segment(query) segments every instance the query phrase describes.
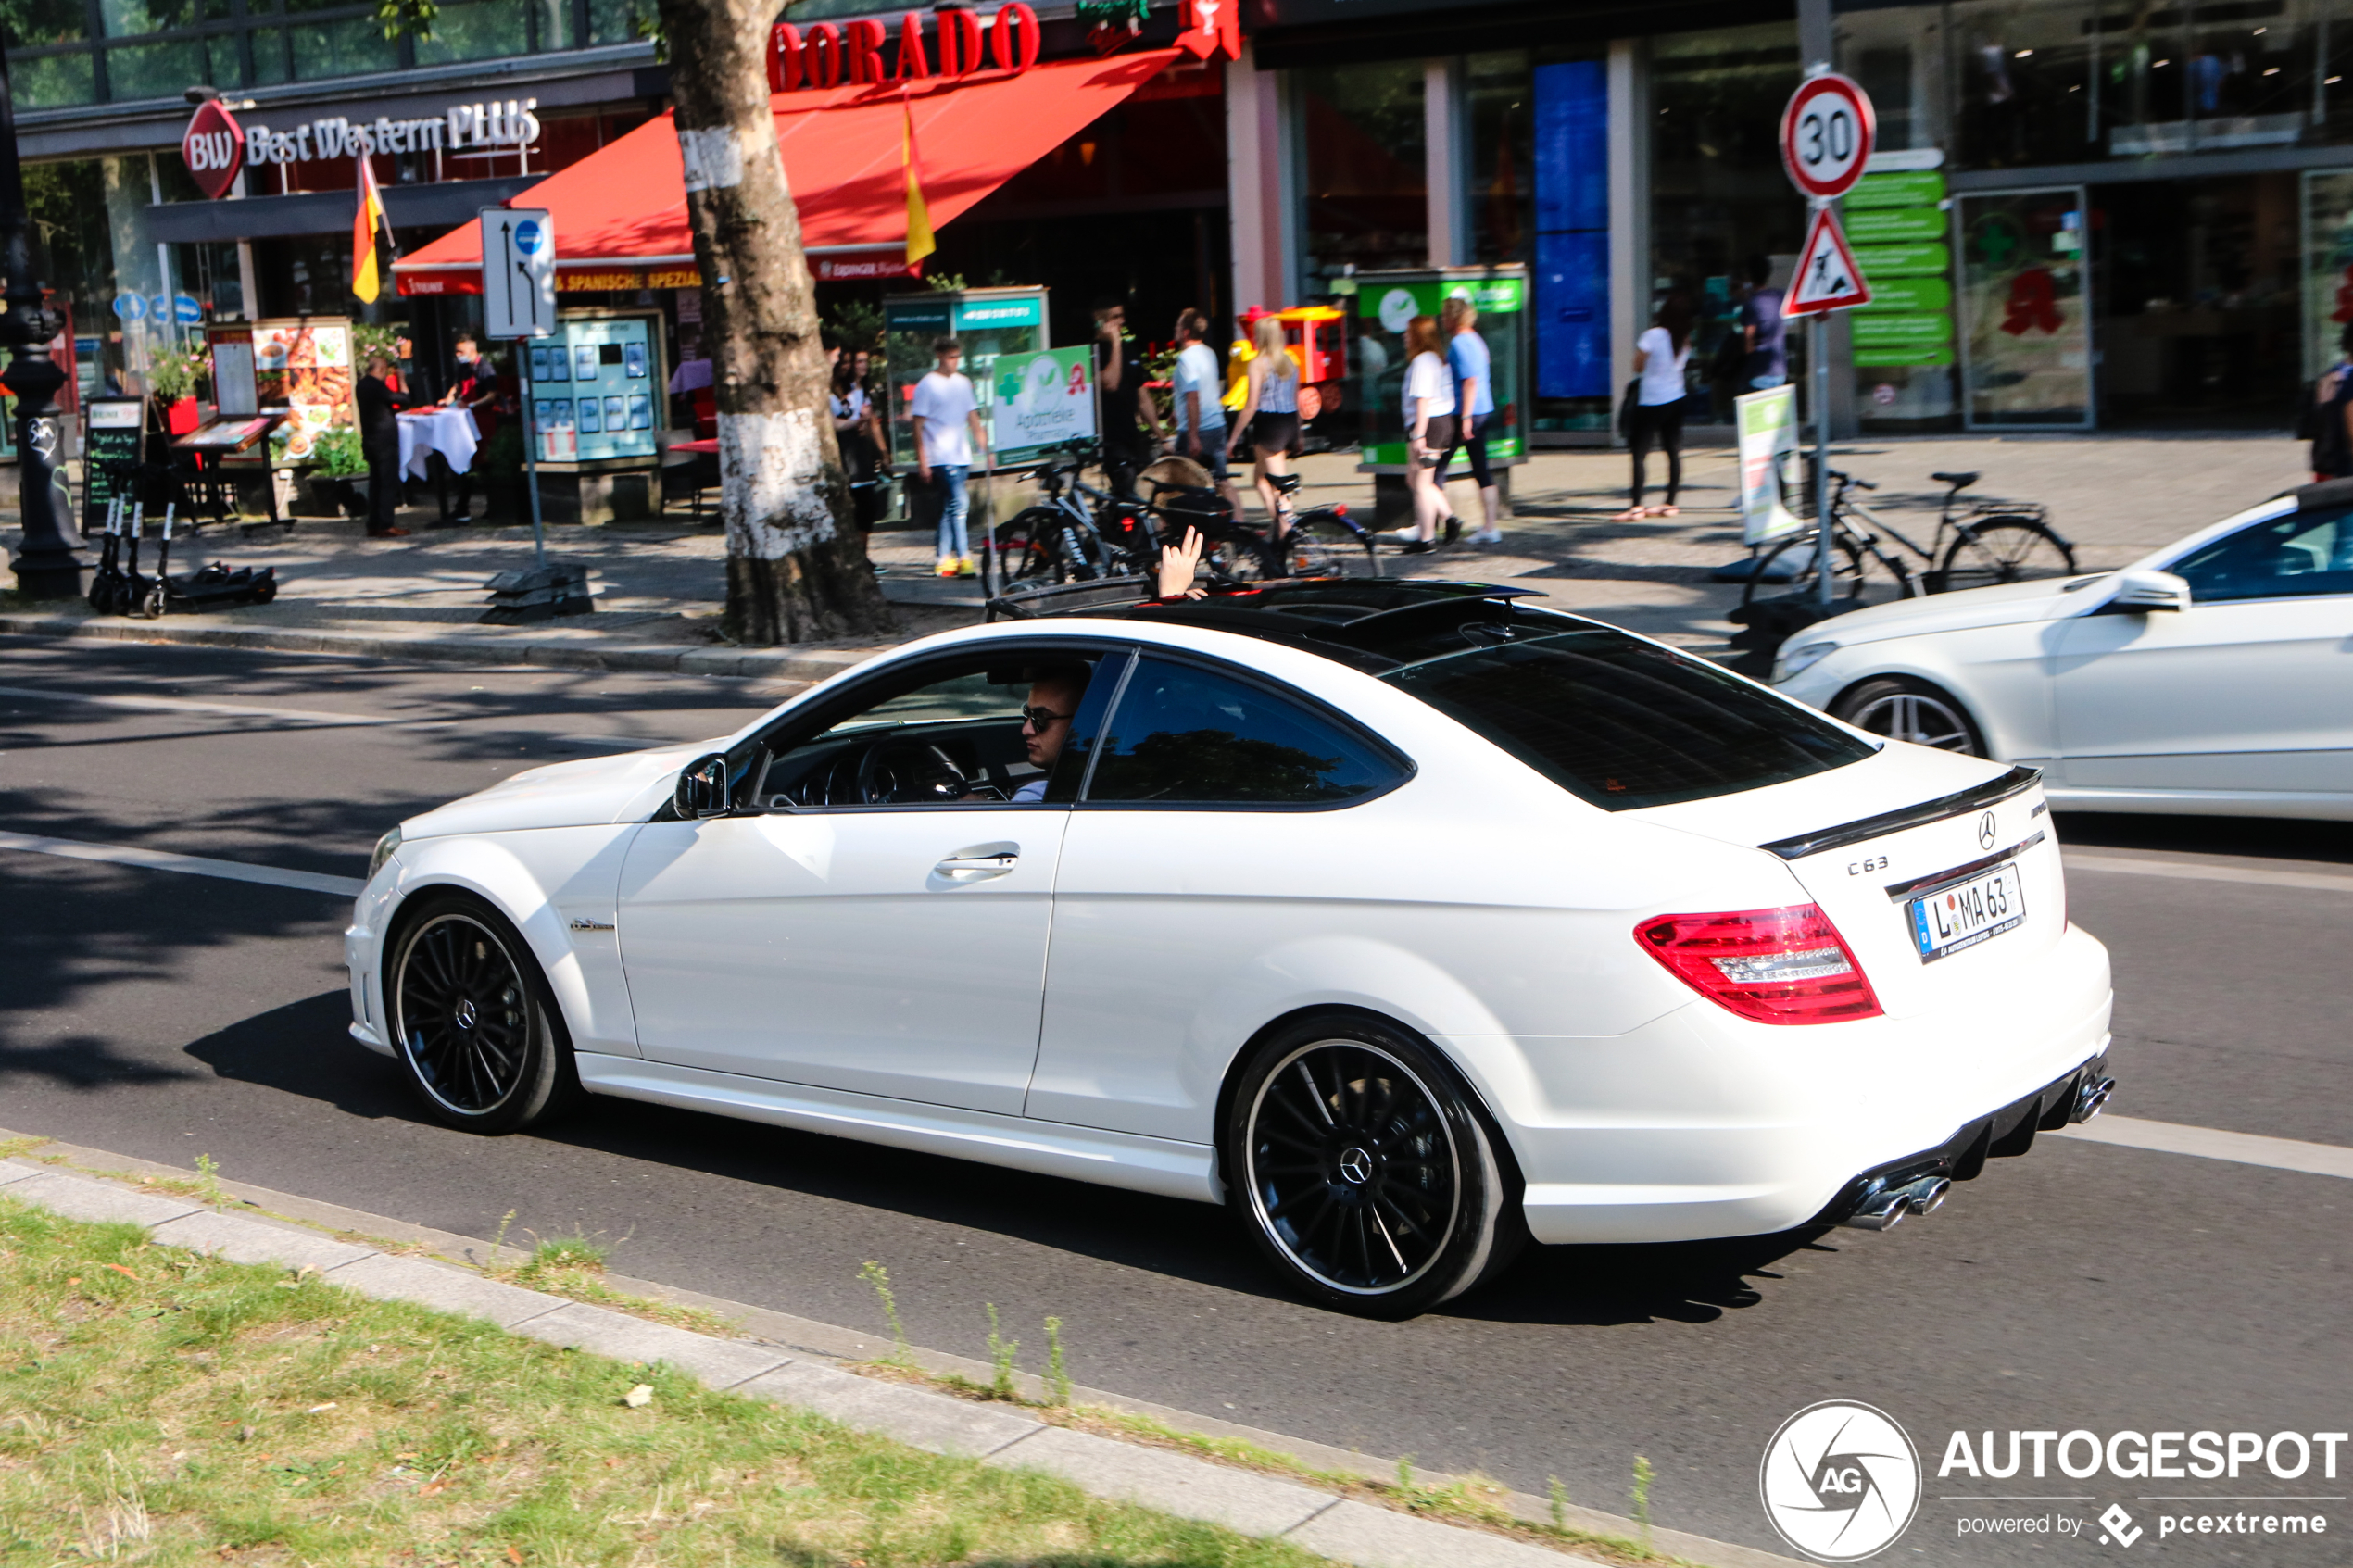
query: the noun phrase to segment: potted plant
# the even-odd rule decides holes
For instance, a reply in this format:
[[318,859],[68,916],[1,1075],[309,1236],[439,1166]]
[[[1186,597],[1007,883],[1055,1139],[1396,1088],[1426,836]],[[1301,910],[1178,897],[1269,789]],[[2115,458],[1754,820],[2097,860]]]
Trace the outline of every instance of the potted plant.
[[209,358],[202,348],[158,345],[151,355],[147,378],[151,395],[161,416],[162,426],[174,437],[194,432],[199,421],[195,393],[209,371]]
[[358,430],[350,428],[332,428],[318,433],[312,437],[309,484],[314,499],[332,515],[337,513],[355,518],[366,516],[368,490],[366,481],[368,468]]

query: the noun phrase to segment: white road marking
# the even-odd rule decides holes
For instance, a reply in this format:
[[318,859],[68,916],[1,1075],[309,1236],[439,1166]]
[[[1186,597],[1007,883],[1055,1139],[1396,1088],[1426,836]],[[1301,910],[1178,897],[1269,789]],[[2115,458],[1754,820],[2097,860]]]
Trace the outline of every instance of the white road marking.
[[2089,1123],[2059,1129],[2060,1135],[2094,1142],[2232,1161],[2353,1180],[2353,1148],[2307,1142],[2105,1114]]
[[0,696],[137,710],[182,712],[228,717],[286,720],[316,724],[380,726],[402,721],[322,710],[215,703],[171,697],[147,697],[52,689],[0,686]]
[[2353,893],[2353,875],[2273,870],[2066,852],[2062,853],[2064,867],[2070,871],[2158,876]]
[[0,849],[13,849],[68,858],[356,897],[365,885],[363,879],[338,876],[129,847],[102,845],[0,830]]

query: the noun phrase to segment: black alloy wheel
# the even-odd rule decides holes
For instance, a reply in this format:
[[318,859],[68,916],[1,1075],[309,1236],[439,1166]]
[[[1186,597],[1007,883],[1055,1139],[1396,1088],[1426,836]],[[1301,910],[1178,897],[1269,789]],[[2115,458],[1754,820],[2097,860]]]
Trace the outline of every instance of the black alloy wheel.
[[1484,1124],[1435,1052],[1399,1032],[1362,1019],[1314,1023],[1266,1042],[1236,1088],[1226,1150],[1233,1194],[1262,1249],[1307,1296],[1337,1310],[1379,1318],[1409,1317],[1470,1288],[1508,1262],[1526,1232]]
[[537,966],[513,928],[485,905],[469,897],[427,896],[425,905],[399,929],[386,967],[396,1055],[436,1117],[452,1126],[503,1133],[543,1120],[576,1089],[577,1080],[560,1022]]

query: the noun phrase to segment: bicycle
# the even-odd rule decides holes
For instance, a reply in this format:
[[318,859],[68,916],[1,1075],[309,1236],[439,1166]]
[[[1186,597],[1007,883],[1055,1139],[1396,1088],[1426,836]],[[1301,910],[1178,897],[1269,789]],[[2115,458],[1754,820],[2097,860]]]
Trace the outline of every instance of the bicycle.
[[1040,583],[1058,583],[1141,574],[1158,557],[1158,542],[1147,504],[1097,489],[1077,478],[1096,451],[1092,443],[1074,442],[1049,450],[1067,454],[1067,460],[1043,462],[1036,471],[1045,499],[1023,509],[991,532],[1002,583],[1008,587]]
[[[1959,495],[1982,476],[1976,472],[1933,472],[1928,477],[1949,487],[1942,501],[1936,532],[1925,547],[1851,496],[1850,490],[1875,491],[1878,485],[1838,470],[1828,470],[1834,485],[1830,507],[1833,521],[1832,599],[1862,603],[1873,561],[1894,583],[1897,597],[1912,596],[2076,574],[2073,545],[2048,524],[2046,508],[2035,503],[1972,500],[1969,510],[1956,513]],[[1809,528],[1782,539],[1755,562],[1743,588],[1742,609],[1758,601],[1759,588],[1811,579],[1818,531]],[[1881,549],[1881,533],[1921,561],[1925,569],[1916,576],[1903,559]],[[1774,570],[1784,559],[1790,564],[1786,577]]]
[[1383,575],[1373,532],[1353,521],[1344,503],[1298,509],[1294,501],[1302,478],[1293,472],[1270,476],[1277,494],[1277,516],[1265,546],[1277,566],[1276,575],[1294,578],[1365,576],[1377,578]]

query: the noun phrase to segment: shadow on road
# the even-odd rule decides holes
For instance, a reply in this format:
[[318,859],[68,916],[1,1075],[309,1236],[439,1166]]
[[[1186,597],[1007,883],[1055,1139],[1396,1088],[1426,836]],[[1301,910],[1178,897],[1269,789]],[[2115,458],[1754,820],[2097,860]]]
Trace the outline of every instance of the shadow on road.
[[2059,836],[2064,844],[2080,847],[2120,847],[2183,853],[2353,863],[2353,823],[2305,820],[2092,812],[2063,810],[2057,813]]
[[[1287,1301],[1227,1210],[676,1109],[595,1097],[567,1117],[514,1140],[567,1148],[789,1195],[968,1229],[1238,1294]],[[1661,1321],[1702,1324],[1765,1300],[1753,1278],[1776,1279],[1769,1266],[1794,1250],[1826,1250],[1809,1231],[1726,1241],[1651,1246],[1531,1248],[1499,1282],[1435,1313],[1487,1322],[1616,1326]],[[345,1035],[348,997],[339,989],[258,1014],[194,1042],[186,1051],[220,1074],[322,1102],[349,1116],[435,1127],[393,1062],[372,1055]]]

